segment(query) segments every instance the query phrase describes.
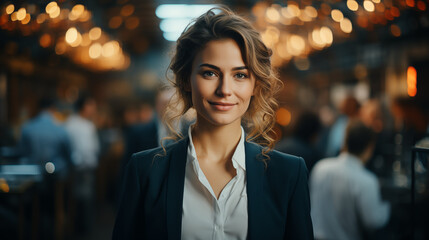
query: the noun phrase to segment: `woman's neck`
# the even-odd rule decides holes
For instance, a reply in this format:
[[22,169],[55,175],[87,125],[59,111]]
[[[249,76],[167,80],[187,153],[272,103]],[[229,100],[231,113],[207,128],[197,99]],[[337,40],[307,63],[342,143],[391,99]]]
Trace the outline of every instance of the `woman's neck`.
[[231,159],[234,151],[240,140],[241,136],[241,121],[237,121],[228,125],[218,126],[210,124],[201,123],[205,121],[197,121],[192,129],[192,140],[197,154],[197,158],[201,161],[205,161],[216,162],[221,164]]

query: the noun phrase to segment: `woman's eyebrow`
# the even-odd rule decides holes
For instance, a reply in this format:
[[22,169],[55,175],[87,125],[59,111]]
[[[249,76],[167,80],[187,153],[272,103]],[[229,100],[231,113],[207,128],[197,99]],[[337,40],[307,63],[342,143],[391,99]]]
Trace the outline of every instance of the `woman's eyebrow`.
[[[205,63],[203,63],[199,65],[199,67],[203,67],[203,66],[207,67],[220,71],[220,68],[214,65]],[[238,66],[240,67],[235,67],[231,70],[241,70],[248,69],[248,67],[246,66]]]
[[220,71],[220,68],[214,65],[205,63],[203,63],[199,65],[200,68],[206,66],[204,67],[208,67],[214,69],[218,71]]
[[239,66],[241,67],[236,67],[231,70],[246,70],[249,68],[246,66]]

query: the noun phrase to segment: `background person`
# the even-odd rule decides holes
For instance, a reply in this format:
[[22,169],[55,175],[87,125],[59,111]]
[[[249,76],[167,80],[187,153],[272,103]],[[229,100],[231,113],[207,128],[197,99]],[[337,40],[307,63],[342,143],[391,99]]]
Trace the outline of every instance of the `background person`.
[[28,122],[22,127],[21,136],[19,144],[23,158],[22,162],[28,164],[40,164],[44,170],[46,163],[51,162],[54,164],[56,173],[67,174],[71,161],[71,144],[69,136],[65,129],[55,118],[56,106],[56,98],[49,96],[47,96],[40,99],[39,103],[40,113]]
[[338,156],[344,143],[345,133],[347,125],[349,120],[358,119],[359,115],[360,104],[355,97],[350,95],[351,96],[347,96],[343,99],[338,107],[340,114],[331,127],[329,131],[326,148],[325,157],[333,157]]
[[380,194],[379,184],[376,176],[365,168],[364,165],[372,155],[375,142],[375,135],[373,131],[358,120],[351,120],[348,125],[346,132],[344,148],[343,152],[337,157],[320,160],[315,166],[310,176],[310,188],[313,226],[316,239],[365,239],[365,234],[367,234],[372,230],[382,227],[388,222],[390,214],[390,205],[382,200]]
[[286,153],[302,157],[305,160],[307,168],[310,173],[314,165],[317,161],[321,159],[321,155],[318,150],[316,146],[316,141],[318,140],[319,132],[321,131],[322,125],[318,115],[311,111],[303,111],[298,117],[295,124],[292,132],[292,136],[285,138],[276,144],[276,150]]
[[71,138],[72,146],[72,158],[75,169],[73,179],[73,195],[76,201],[77,207],[79,210],[76,214],[76,219],[75,223],[79,232],[85,232],[89,230],[93,222],[93,215],[95,196],[95,190],[96,170],[98,166],[98,156],[100,148],[99,140],[96,127],[93,120],[97,112],[97,104],[93,98],[86,94],[81,94],[75,103],[75,107],[76,113],[69,117],[65,124],[67,130]]

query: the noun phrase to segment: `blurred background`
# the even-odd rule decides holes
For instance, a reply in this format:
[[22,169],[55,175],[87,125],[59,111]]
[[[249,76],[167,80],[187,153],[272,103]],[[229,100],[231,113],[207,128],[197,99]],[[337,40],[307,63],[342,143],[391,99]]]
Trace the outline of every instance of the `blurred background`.
[[[165,103],[171,96],[161,88],[172,75],[167,70],[176,39],[191,20],[217,4],[224,4],[253,23],[265,42],[274,52],[272,60],[285,86],[279,95],[280,107],[277,113],[276,136],[278,140],[277,149],[305,157],[309,170],[320,159],[337,155],[341,150],[345,124],[348,119],[359,118],[377,133],[377,142],[373,156],[366,166],[379,178],[383,198],[392,204],[391,219],[382,234],[388,239],[429,239],[425,224],[429,221],[428,196],[427,152],[413,147],[428,148],[429,96],[429,0],[322,0],[285,1],[228,0],[222,1],[112,0],[75,1],[71,0],[47,1],[20,0],[0,2],[0,239],[109,239],[113,226],[122,169],[131,153],[156,146],[165,132],[160,118]],[[300,151],[295,139],[312,151]]]

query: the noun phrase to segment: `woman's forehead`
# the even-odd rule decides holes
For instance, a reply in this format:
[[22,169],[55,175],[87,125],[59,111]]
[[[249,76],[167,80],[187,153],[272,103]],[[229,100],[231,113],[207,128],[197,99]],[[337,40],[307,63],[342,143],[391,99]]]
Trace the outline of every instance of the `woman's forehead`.
[[244,62],[241,50],[238,44],[232,39],[227,38],[225,39],[213,40],[209,42],[197,53],[195,57],[193,66],[197,67],[200,65],[205,63],[217,66],[219,67],[234,68],[246,66],[245,62]]

